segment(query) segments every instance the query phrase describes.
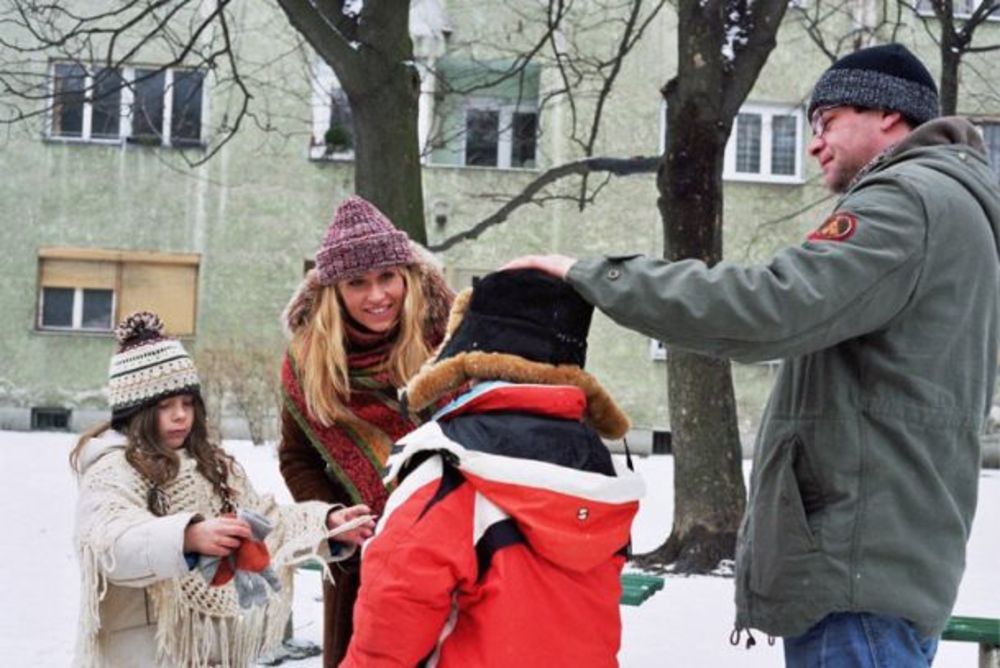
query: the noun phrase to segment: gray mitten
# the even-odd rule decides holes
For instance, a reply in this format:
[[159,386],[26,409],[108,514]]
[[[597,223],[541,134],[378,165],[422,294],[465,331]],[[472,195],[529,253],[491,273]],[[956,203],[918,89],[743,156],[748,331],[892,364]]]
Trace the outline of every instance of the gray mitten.
[[276,572],[270,565],[270,555],[263,539],[272,531],[273,526],[267,518],[260,514],[249,510],[239,510],[236,517],[247,522],[251,529],[252,539],[242,541],[239,547],[231,554],[223,558],[200,555],[197,565],[198,570],[211,586],[221,586],[233,579],[240,607],[244,608],[266,604],[268,596],[267,585],[276,591],[280,591],[281,584]]
[[[264,516],[251,510],[239,510],[238,517],[250,525],[254,538],[262,544],[267,535],[269,535],[273,529],[273,524]],[[268,564],[256,572],[267,582],[274,591],[280,591],[282,586],[277,574],[271,565],[268,559]]]
[[246,609],[256,605],[266,605],[268,596],[266,581],[260,574],[243,570],[236,570],[234,578],[234,583],[240,607]]

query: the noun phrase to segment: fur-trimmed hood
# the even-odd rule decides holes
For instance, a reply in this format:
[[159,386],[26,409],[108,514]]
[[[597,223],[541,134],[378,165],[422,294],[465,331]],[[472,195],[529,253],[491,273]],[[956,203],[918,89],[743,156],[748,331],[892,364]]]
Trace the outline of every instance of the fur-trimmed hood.
[[[429,341],[439,341],[445,333],[440,330],[440,323],[444,322],[454,296],[453,292],[447,285],[436,259],[423,247],[411,241],[414,252],[419,259],[415,266],[427,305],[425,338]],[[283,311],[281,317],[282,326],[287,338],[292,338],[296,331],[305,325],[311,317],[324,286],[320,281],[319,274],[315,268],[309,270]]]
[[630,426],[629,419],[608,393],[593,376],[578,366],[570,364],[555,365],[532,361],[512,354],[480,351],[461,352],[438,362],[438,357],[461,323],[471,299],[472,289],[466,289],[456,297],[448,321],[445,339],[436,353],[409,382],[404,391],[409,410],[421,410],[471,381],[480,380],[501,380],[509,382],[575,386],[584,391],[587,399],[587,419],[602,437],[613,439],[624,437]]

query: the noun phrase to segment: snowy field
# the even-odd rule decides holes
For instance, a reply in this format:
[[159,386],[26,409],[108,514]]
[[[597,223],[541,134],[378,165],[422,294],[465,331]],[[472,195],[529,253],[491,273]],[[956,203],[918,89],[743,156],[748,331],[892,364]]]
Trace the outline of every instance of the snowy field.
[[[42,668],[70,666],[76,623],[79,579],[70,541],[76,488],[65,458],[75,439],[67,434],[0,432],[0,506],[3,510],[0,566],[0,667]],[[618,659],[624,668],[744,666],[782,666],[780,643],[772,647],[758,635],[758,645],[749,651],[728,645],[733,615],[732,580],[712,577],[671,577],[663,589],[639,607],[623,607],[623,645]],[[1000,470],[984,471],[980,481],[980,504],[970,545],[969,564],[954,613],[969,616],[1000,617],[1000,568],[996,565],[1000,547]],[[647,551],[657,546],[669,531],[672,509],[672,459],[667,455],[635,460],[649,487],[633,532],[636,551]],[[321,613],[319,573],[306,571],[297,576],[294,613],[295,637],[321,642]],[[259,490],[274,492],[279,499],[288,500],[272,449],[243,442],[227,442],[227,446],[244,465]],[[934,665],[938,668],[975,668],[978,648],[969,643],[944,642]],[[319,658],[283,664],[298,668],[320,668]]]

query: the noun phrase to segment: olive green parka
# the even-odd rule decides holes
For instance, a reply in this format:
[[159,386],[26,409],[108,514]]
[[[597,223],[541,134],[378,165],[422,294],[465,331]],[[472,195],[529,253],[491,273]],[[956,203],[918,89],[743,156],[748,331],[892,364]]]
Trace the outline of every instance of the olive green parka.
[[737,628],[753,627],[775,636],[798,636],[832,611],[854,611],[894,615],[911,620],[925,638],[940,633],[950,615],[965,565],[965,550],[976,505],[981,430],[992,399],[997,361],[1000,200],[997,175],[986,164],[977,130],[963,119],[945,118],[924,123],[867,168],[836,204],[833,215],[804,244],[781,251],[766,265],[741,266],[724,261],[710,268],[698,260],[670,262],[637,256],[584,259],[573,265],[566,278],[584,297],[621,324],[679,348],[744,361],[783,359],[755,444],[748,508],[738,538],[736,577]]

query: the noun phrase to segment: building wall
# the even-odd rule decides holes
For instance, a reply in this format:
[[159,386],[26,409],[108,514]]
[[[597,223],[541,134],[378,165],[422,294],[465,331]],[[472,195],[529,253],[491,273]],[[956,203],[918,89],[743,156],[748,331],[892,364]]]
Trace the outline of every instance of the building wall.
[[[74,430],[100,415],[106,405],[102,390],[114,341],[109,334],[44,333],[35,329],[39,247],[60,246],[200,253],[196,333],[185,342],[198,356],[221,350],[271,351],[276,362],[283,346],[279,314],[300,279],[339,200],[352,191],[352,163],[308,159],[312,123],[310,73],[312,59],[275,5],[265,0],[249,0],[238,8],[238,49],[248,67],[255,117],[206,164],[190,166],[203,152],[129,145],[103,146],[44,140],[40,120],[11,126],[0,145],[0,246],[6,250],[0,275],[0,427],[25,427],[29,407],[50,405],[74,408]],[[522,207],[506,222],[441,254],[456,287],[523,253],[558,252],[577,256],[623,252],[662,253],[662,228],[656,208],[655,174],[612,179],[597,200],[581,212],[573,201]],[[725,245],[727,259],[745,262],[763,261],[784,244],[797,242],[820,221],[831,206],[804,151],[804,184],[725,183]],[[607,109],[597,153],[621,156],[659,154],[663,108],[659,90],[676,68],[675,19],[665,8],[624,69]],[[644,430],[668,428],[665,363],[651,359],[649,339],[618,327],[598,313],[592,329],[588,366]],[[518,192],[540,172],[428,165],[423,172],[430,244],[436,244],[491,214],[505,194]],[[779,44],[747,102],[794,104],[806,101],[812,83],[829,63],[790,17],[779,36]],[[453,22],[453,44],[474,43],[477,57],[497,56],[532,38],[532,26],[502,3],[451,2],[445,8]],[[543,110],[538,158],[541,168],[580,156],[567,137],[571,116],[569,106],[554,104]],[[771,366],[734,366],[742,432],[751,435],[774,375]],[[981,66],[962,99],[971,113],[1000,115],[1000,103],[988,93],[1000,88],[996,71]],[[239,100],[209,76],[212,126],[232,116]],[[900,40],[920,46],[931,69],[936,72],[934,51],[916,24]],[[542,70],[542,90],[559,85],[552,70]],[[444,203],[448,221],[434,223],[434,206]],[[610,49],[609,41],[594,40],[594,49]],[[559,191],[573,193],[576,180]],[[274,369],[260,367],[253,373],[270,374]]]

